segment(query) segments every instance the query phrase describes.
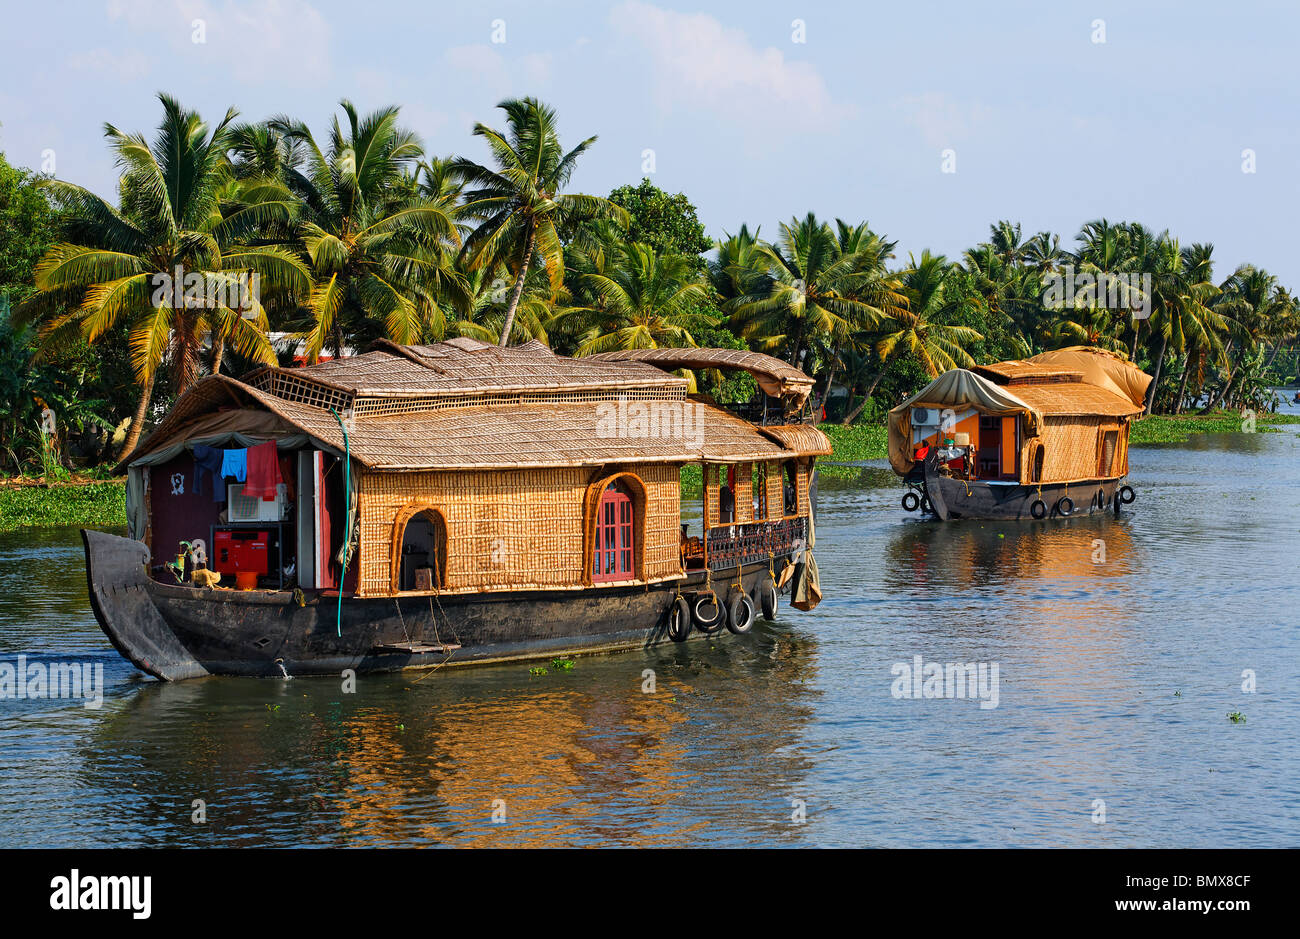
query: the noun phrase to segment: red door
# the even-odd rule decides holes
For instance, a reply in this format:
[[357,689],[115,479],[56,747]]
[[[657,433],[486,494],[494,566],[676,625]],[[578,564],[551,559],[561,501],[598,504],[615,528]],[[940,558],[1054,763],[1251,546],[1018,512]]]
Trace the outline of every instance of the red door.
[[596,582],[634,579],[633,507],[630,497],[612,484],[603,492],[596,514],[596,519],[592,577]]

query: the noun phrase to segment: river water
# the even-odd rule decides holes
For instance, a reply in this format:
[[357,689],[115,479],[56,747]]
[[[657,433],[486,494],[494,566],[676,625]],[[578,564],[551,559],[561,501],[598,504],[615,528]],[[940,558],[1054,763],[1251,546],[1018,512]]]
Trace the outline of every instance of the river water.
[[[79,536],[64,529],[0,535],[0,662],[74,660],[103,665],[106,696],[98,711],[70,701],[0,700],[0,846],[586,845],[837,846],[1295,846],[1300,843],[1300,633],[1300,427],[1280,433],[1210,436],[1132,451],[1130,480],[1139,496],[1128,515],[1021,524],[921,522],[899,510],[900,485],[882,463],[866,465],[859,480],[822,482],[816,549],[826,600],[811,614],[782,608],[776,623],[666,649],[576,660],[575,668],[533,677],[526,664],[361,678],[350,695],[333,679],[261,680],[210,679],[167,685],[144,679],[108,645],[88,608]],[[997,666],[996,705],[988,682],[985,699],[902,695],[894,671],[919,657],[928,662]]]

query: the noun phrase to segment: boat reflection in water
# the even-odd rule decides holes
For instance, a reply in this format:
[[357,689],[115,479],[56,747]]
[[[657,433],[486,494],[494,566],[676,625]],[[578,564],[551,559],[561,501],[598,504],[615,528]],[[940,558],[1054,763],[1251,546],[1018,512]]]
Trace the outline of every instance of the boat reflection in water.
[[1124,663],[1141,659],[1131,648],[1141,641],[1140,620],[1147,598],[1140,572],[1148,568],[1150,546],[1133,538],[1129,519],[1095,515],[1075,519],[1020,522],[905,523],[887,545],[888,567],[883,586],[900,600],[912,599],[918,612],[910,632],[948,648],[972,641],[993,656],[1003,656],[1004,674],[1033,673],[1033,694],[1095,704],[1097,689],[1115,690],[1129,684]]
[[[798,747],[812,712],[816,643],[809,635],[763,624],[741,643],[578,659],[572,672],[550,667],[546,676],[531,676],[525,667],[490,667],[443,682],[400,676],[360,676],[355,694],[343,694],[334,679],[198,681],[144,686],[97,732],[81,784],[103,791],[93,803],[114,806],[118,830],[148,831],[158,843],[244,845],[310,844],[363,845],[452,843],[465,846],[662,845],[708,843],[714,821],[732,838],[737,828],[767,828],[789,818],[789,791],[799,788],[805,764]],[[207,824],[191,823],[195,798],[206,801]],[[656,691],[643,692],[647,669],[653,670]]]

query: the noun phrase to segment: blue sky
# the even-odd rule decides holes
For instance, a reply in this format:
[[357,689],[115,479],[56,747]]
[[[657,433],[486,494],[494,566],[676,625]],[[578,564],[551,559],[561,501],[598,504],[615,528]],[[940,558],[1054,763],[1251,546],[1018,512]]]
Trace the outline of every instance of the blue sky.
[[[164,89],[215,122],[232,104],[249,120],[287,112],[323,131],[342,96],[366,110],[394,102],[431,152],[487,157],[470,132],[474,121],[501,124],[495,104],[504,97],[533,94],[557,107],[565,142],[600,135],[570,184],[573,190],[600,193],[641,178],[644,150],[654,150],[654,183],[692,198],[711,236],[749,224],[774,237],[778,223],[808,212],[862,222],[899,241],[899,257],[927,248],[956,257],[1001,217],[1060,233],[1068,247],[1083,221],[1104,216],[1170,229],[1182,242],[1212,241],[1218,278],[1250,260],[1300,288],[1296,252],[1300,7],[1283,3],[969,2],[843,5],[805,1],[709,3],[680,0],[590,2],[336,3],[325,0],[99,0],[79,3],[27,3],[6,8],[0,46],[0,147],[11,162],[38,168],[52,149],[57,176],[111,195],[116,174],[101,135],[104,121],[152,136],[160,111],[153,94]],[[955,151],[956,173],[941,172],[946,149]],[[1246,149],[1254,151],[1256,173],[1241,172]],[[193,43],[195,19],[204,21],[205,43]],[[505,22],[505,42],[493,42],[497,20]]]

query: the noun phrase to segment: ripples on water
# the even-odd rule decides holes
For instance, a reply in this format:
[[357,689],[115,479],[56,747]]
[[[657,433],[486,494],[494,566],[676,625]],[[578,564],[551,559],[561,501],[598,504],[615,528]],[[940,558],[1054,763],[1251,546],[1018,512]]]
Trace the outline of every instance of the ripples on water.
[[[361,677],[357,694],[342,694],[338,681],[209,679],[165,686],[142,678],[108,646],[88,609],[80,541],[75,532],[0,534],[0,658],[72,658],[104,664],[107,697],[100,712],[64,702],[0,701],[0,845],[370,845],[1295,846],[1299,826],[1296,688],[1299,684],[1300,435],[1197,437],[1189,445],[1135,449],[1129,477],[1140,495],[1131,515],[1021,525],[971,522],[943,526],[918,522],[898,509],[899,483],[877,465],[852,484],[823,481],[817,552],[826,600],[809,615],[782,609],[778,623],[658,651],[579,659],[573,671],[530,677],[527,665]],[[919,655],[936,662],[997,662],[1001,678],[998,708],[981,710],[976,701],[894,699],[891,666]],[[190,823],[193,799],[207,801],[208,824]],[[1258,692],[1243,694],[1241,672],[1256,670]],[[646,668],[656,671],[658,693],[641,693]],[[1096,799],[1106,801],[1106,824],[1091,821]],[[503,825],[490,820],[498,798],[508,814]],[[794,799],[806,804],[806,822],[793,822]],[[1093,564],[1097,541],[1105,542],[1106,562]]]

